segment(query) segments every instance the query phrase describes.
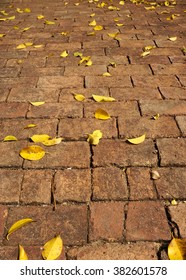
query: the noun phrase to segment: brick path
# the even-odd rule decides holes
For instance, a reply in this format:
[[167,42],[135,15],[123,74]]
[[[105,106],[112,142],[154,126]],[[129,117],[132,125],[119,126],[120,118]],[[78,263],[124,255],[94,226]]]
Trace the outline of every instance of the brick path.
[[[23,245],[30,259],[41,259],[41,246],[51,238],[60,233],[64,242],[64,251],[61,258],[76,259],[167,259],[166,248],[172,237],[171,233],[176,226],[182,238],[186,238],[186,91],[185,59],[186,49],[185,29],[186,25],[186,5],[180,0],[168,6],[162,5],[158,7],[147,4],[138,5],[126,0],[124,5],[115,0],[106,2],[91,0],[48,0],[44,1],[24,0],[2,0],[0,4],[0,33],[3,34],[0,39],[0,183],[0,259],[18,259],[18,244]],[[42,133],[65,138],[61,144],[44,148],[47,152],[44,158],[38,161],[23,160],[19,155],[20,150],[31,143],[29,139],[32,135]],[[29,217],[37,221],[24,227],[11,235],[9,242],[5,238],[7,230],[15,221]],[[99,128],[104,134],[98,146],[91,147],[86,140],[87,134]],[[94,119],[94,113],[97,108],[105,109],[112,117],[106,121]],[[92,59],[92,66],[78,65],[80,58],[74,56],[74,52],[81,52]],[[108,103],[96,103],[92,98],[92,94],[111,96],[117,101]],[[127,138],[136,137],[146,133],[146,140],[138,145],[128,144]],[[89,25],[94,19],[98,25],[103,26],[103,30],[95,31],[95,35],[86,35],[94,31],[94,26]],[[155,46],[146,57],[140,57],[145,46]],[[6,135],[15,135],[19,140],[12,142],[2,142]],[[85,101],[79,102],[74,99],[73,93],[85,94]],[[15,48],[21,43],[33,42],[32,46],[21,49]],[[153,180],[151,176],[152,169],[160,173],[160,179]],[[29,101],[45,101],[44,105],[37,107],[31,105]],[[23,129],[30,123],[38,124],[35,128]],[[65,50],[69,53],[65,59],[59,56]],[[117,33],[118,41],[107,34]],[[155,120],[151,116],[160,114],[159,119]],[[111,77],[101,76],[108,71]],[[44,19],[37,19],[37,15],[44,15]],[[172,41],[168,38],[177,36],[177,40]],[[47,25],[45,20],[56,23]],[[24,8],[30,8],[31,12],[25,12]]]

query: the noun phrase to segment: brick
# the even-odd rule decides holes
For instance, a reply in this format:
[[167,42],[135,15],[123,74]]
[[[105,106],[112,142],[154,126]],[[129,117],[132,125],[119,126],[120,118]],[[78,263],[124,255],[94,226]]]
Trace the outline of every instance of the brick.
[[32,67],[23,67],[20,74],[21,77],[35,77],[52,76],[62,76],[64,72],[64,68],[60,67],[50,67],[46,68]]
[[157,159],[156,153],[154,148],[153,141],[149,139],[146,139],[146,141],[140,145],[133,145],[121,140],[116,141],[108,140],[104,140],[100,141],[99,145],[95,147],[93,147],[93,165],[96,166],[108,166],[114,164],[116,164],[122,167],[133,165],[134,166],[152,166],[156,165]]
[[0,77],[3,78],[12,78],[17,77],[20,71],[21,70],[17,67],[18,68],[9,67],[9,68],[7,67],[5,68],[1,68],[0,71]]
[[134,100],[138,100],[149,99],[147,100],[156,99],[161,99],[161,96],[157,88],[147,88],[149,89],[141,87],[127,88],[116,88],[112,87],[114,88],[110,88],[110,92],[112,97],[114,97],[117,101]]
[[123,238],[124,220],[124,203],[120,202],[116,202],[102,203],[95,202],[90,204],[90,227],[89,238],[92,242],[94,240],[105,239],[111,241],[122,240]]
[[[178,78],[182,86],[186,87],[186,75],[181,75],[179,74]],[[184,73],[184,72],[183,71],[183,73]]]
[[125,172],[115,167],[110,167],[106,168],[94,168],[93,171],[93,200],[116,200],[127,199],[128,197],[128,190]]
[[63,88],[70,88],[79,87],[83,86],[83,78],[81,77],[76,77],[70,76],[66,77],[62,76],[63,77],[51,76],[46,76],[44,77],[39,77],[39,80],[37,86],[43,88],[41,87],[48,88],[54,88],[58,89]]
[[22,167],[23,160],[19,155],[20,150],[23,148],[26,143],[25,141],[19,141],[14,142],[0,142],[0,151],[1,155],[0,160],[0,167],[13,167],[11,168],[18,167]]
[[105,122],[104,122],[100,120],[88,118],[80,118],[76,119],[61,119],[58,128],[58,135],[65,138],[66,139],[71,139],[76,140],[87,139],[88,134],[92,133],[95,130],[101,130],[103,134],[103,138],[110,138],[117,137],[117,135],[116,120],[112,118]]
[[[39,203],[50,204],[51,202],[51,192],[52,174],[54,174],[50,171],[44,170],[29,170],[24,172],[24,177],[21,190],[20,197],[20,201],[26,204]],[[39,177],[39,182],[38,180]]]
[[179,49],[183,48],[184,44],[184,40],[183,40],[179,37],[177,37],[176,44],[173,42],[167,39],[167,37],[163,39],[157,39],[155,40],[156,44],[158,47],[159,48],[181,48]]
[[38,79],[38,77],[17,77],[15,78],[0,78],[0,82],[1,86],[3,86],[5,88],[10,88],[14,86],[17,86],[17,84],[24,85],[26,85],[26,87],[29,83],[29,86],[33,87],[37,85]]
[[135,241],[139,240],[141,241],[146,240],[151,241],[166,240],[170,240],[171,236],[171,231],[170,231],[163,204],[159,201],[135,201],[133,202],[129,202],[126,223],[126,237],[127,241]]
[[19,203],[19,199],[21,188],[22,181],[23,177],[23,173],[22,170],[12,170],[0,169],[0,179],[2,183],[1,184],[1,188],[0,203]]
[[[135,53],[139,53],[139,56],[142,51],[142,50],[139,46],[138,49],[134,48],[130,48],[125,44],[127,43],[121,43],[124,44],[124,47],[118,47],[106,48],[106,55],[109,56],[121,55],[124,54],[126,56],[133,56],[137,54]],[[131,39],[132,42],[135,40]]]
[[85,79],[85,84],[87,88],[92,87],[98,88],[101,87],[114,87],[112,86],[119,87],[132,87],[131,80],[130,82],[130,77],[126,76],[108,77],[103,77],[105,76],[99,77],[86,76]]
[[167,99],[186,99],[186,89],[179,87],[165,87],[161,86],[160,89],[162,95]]
[[133,138],[143,134],[146,134],[147,139],[148,138],[153,138],[172,137],[176,137],[180,136],[180,132],[173,117],[165,116],[160,116],[157,120],[151,119],[153,118],[141,117],[125,117],[119,116],[118,118],[119,134],[120,137],[125,139],[129,138]]
[[[150,45],[154,46],[155,45],[153,40],[120,40],[119,43],[121,48],[132,49],[136,51],[137,52],[142,50],[144,46]],[[120,38],[120,35],[118,35],[118,38]]]
[[184,202],[179,202],[178,205],[172,206],[171,204],[168,208],[171,217],[171,221],[172,221],[177,224],[178,228],[179,228],[180,234],[182,238],[186,238],[186,225],[185,221],[186,209],[186,203]]
[[177,122],[179,127],[181,130],[183,136],[186,136],[186,116],[177,116],[176,119]]
[[9,90],[7,89],[0,88],[0,102],[2,102],[6,101],[7,98],[9,93]]
[[160,198],[164,199],[168,199],[172,200],[173,198],[178,199],[185,199],[186,197],[186,172],[185,168],[172,167],[169,167],[165,168],[160,168],[156,169],[160,175],[160,178],[154,182],[156,186]]
[[28,118],[56,118],[71,117],[75,118],[76,117],[82,117],[83,109],[82,104],[77,103],[73,102],[66,102],[62,103],[46,103],[41,106],[35,107],[37,106],[31,106],[29,111],[27,115]]
[[177,115],[186,114],[186,102],[182,100],[153,100],[149,101],[140,101],[140,106],[142,113],[142,115],[146,115],[150,116],[154,115],[158,113],[161,115]]
[[127,168],[127,175],[130,191],[130,199],[133,200],[156,199],[157,197],[156,190],[151,179],[150,173],[150,169],[149,168],[139,167],[129,167],[131,168]]
[[4,232],[6,221],[6,220],[8,213],[8,207],[4,205],[0,205],[0,243],[2,243],[2,239],[3,239]]
[[122,243],[108,243],[94,242],[90,244],[82,247],[69,249],[67,253],[68,257],[68,259],[87,260],[156,260],[158,259],[157,255],[158,249],[159,251],[160,244],[152,242],[133,242],[121,244]]
[[148,65],[119,65],[115,68],[114,68],[110,66],[108,67],[109,71],[110,74],[114,76],[123,75],[125,76],[126,74],[127,76],[134,75],[138,75],[140,72],[140,75],[152,75],[152,73]]
[[19,59],[26,58],[28,56],[28,52],[26,51],[12,52],[14,51],[1,51],[0,56],[0,58],[7,59],[14,59],[12,58],[16,59],[14,58]]
[[62,203],[62,202],[66,201],[70,201],[85,202],[90,200],[91,192],[91,177],[90,170],[88,169],[65,169],[67,170],[62,170],[58,171],[55,175],[54,186],[55,184],[55,196],[56,202]]
[[116,117],[122,115],[125,111],[125,114],[136,116],[136,117],[139,116],[139,112],[138,108],[137,103],[136,101],[128,101],[124,102],[102,102],[99,106],[99,103],[92,103],[94,104],[86,103],[84,106],[84,111],[85,117],[94,117],[95,111],[99,108],[106,110],[111,117]]
[[183,56],[171,56],[170,54],[169,58],[172,64],[173,62],[173,64],[176,63],[185,63],[185,57]]
[[103,65],[93,65],[90,67],[85,67],[84,65],[82,66],[66,66],[65,69],[64,76],[71,76],[73,74],[75,76],[96,76],[101,75],[106,72],[107,72],[107,67]]
[[2,246],[4,247],[0,247],[0,260],[18,260],[18,246]]
[[28,104],[23,103],[13,102],[7,103],[3,102],[1,103],[0,104],[0,118],[16,118],[25,117],[26,113],[28,109]]
[[16,102],[16,101],[20,102],[37,101],[54,102],[58,102],[59,90],[52,89],[46,88],[28,88],[21,86],[17,86],[19,87],[14,87],[12,88],[8,97],[8,101],[12,102]]
[[157,142],[158,148],[160,155],[161,163],[160,161],[161,166],[166,166],[170,165],[183,166],[186,164],[186,139],[182,138],[174,139],[175,138],[170,138],[168,139],[164,138],[162,139],[158,139]]
[[94,65],[101,65],[105,64],[109,65],[110,63],[110,62],[114,61],[117,65],[124,64],[128,65],[129,63],[127,56],[121,55],[105,56],[107,55],[97,55],[93,54],[91,57],[91,61],[92,60]]
[[[48,43],[46,46],[46,50],[59,51],[59,52],[61,51],[62,52],[64,50],[68,50],[72,51],[72,50],[76,51],[76,49],[80,49],[81,47],[81,43],[79,42],[74,42],[70,43]],[[59,54],[60,56],[60,53]]]
[[151,64],[151,65],[154,75],[177,75],[182,74],[184,73],[185,65],[183,64],[177,64],[179,63],[171,65],[157,64]]
[[178,81],[175,76],[158,75],[154,76],[138,76],[132,75],[132,79],[134,84],[134,86],[141,87],[146,87],[146,85],[152,85],[152,84],[157,87],[159,86],[174,87],[179,87],[180,85]]
[[161,64],[159,63],[164,64],[170,64],[170,60],[169,60],[168,56],[162,55],[158,55],[154,56],[156,55],[151,56],[151,53],[150,55],[145,57],[141,57],[139,54],[138,56],[135,54],[131,54],[129,58],[131,62],[131,64],[138,64],[136,65],[143,64]]
[[118,41],[114,40],[108,42],[107,40],[98,40],[100,41],[93,40],[95,41],[87,42],[83,42],[83,47],[84,49],[88,48],[90,49],[96,47],[104,48],[108,47],[113,48],[113,47],[117,47],[117,42]]
[[45,155],[41,160],[32,162],[30,161],[25,161],[24,163],[24,167],[27,168],[65,168],[70,167],[85,168],[89,168],[90,162],[90,152],[88,143],[84,142],[63,142],[59,145],[53,146],[47,148],[46,146],[45,151],[47,152]]
[[7,222],[7,229],[16,221],[23,218],[28,217],[32,218],[35,222],[29,224],[15,232],[10,236],[9,241],[4,240],[4,244],[7,245],[7,244],[11,246],[16,245],[21,241],[23,246],[43,246],[46,242],[60,233],[63,240],[65,246],[68,245],[82,245],[86,243],[87,235],[87,209],[86,205],[59,205],[54,212],[51,206],[28,206],[10,207]]

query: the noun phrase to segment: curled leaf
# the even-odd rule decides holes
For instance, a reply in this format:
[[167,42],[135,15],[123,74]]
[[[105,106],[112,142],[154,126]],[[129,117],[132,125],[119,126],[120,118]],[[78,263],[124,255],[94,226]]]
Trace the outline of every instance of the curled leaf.
[[3,37],[7,35],[5,34],[0,34],[0,38],[2,38]]
[[32,135],[34,136],[30,137],[33,142],[37,143],[38,142],[42,142],[49,139],[51,137],[49,135],[45,134],[35,134],[37,135]]
[[102,76],[109,77],[112,75],[108,72],[106,72],[102,74]]
[[18,140],[15,136],[11,135],[6,136],[3,140],[4,142],[7,141],[17,141]]
[[84,55],[82,53],[78,52],[74,52],[74,56],[77,57],[82,57]]
[[176,41],[177,39],[176,35],[175,37],[169,37],[168,40],[172,41]]
[[150,51],[145,51],[141,53],[141,57],[144,57],[150,54]]
[[87,140],[90,144],[94,145],[98,145],[99,141],[102,137],[103,134],[102,133],[100,130],[97,130],[93,131],[93,133],[88,135],[88,139]]
[[185,239],[173,238],[169,244],[168,247],[168,256],[170,260],[186,260],[186,241]]
[[142,135],[142,136],[134,138],[128,139],[127,138],[128,142],[129,142],[133,144],[139,144],[143,142],[144,142],[145,138],[145,134]]
[[52,239],[45,243],[45,245],[43,247],[42,256],[44,260],[53,260],[57,259],[60,255],[62,251],[63,246],[63,242],[59,234],[58,236]]
[[158,112],[157,114],[152,116],[152,117],[154,120],[158,120],[160,115],[159,114]]
[[86,62],[85,66],[91,66],[92,64],[92,60],[90,59]]
[[48,25],[54,25],[56,23],[52,21],[45,20],[45,24]]
[[22,149],[19,154],[20,154],[21,157],[25,159],[33,161],[38,160],[39,160],[44,157],[45,153],[44,149],[42,147],[35,145],[31,145],[33,146],[29,146]]
[[23,247],[24,246],[19,245],[19,260],[28,260],[28,257]]
[[33,128],[37,126],[36,124],[29,124],[25,127],[24,128],[24,129]]
[[68,52],[65,50],[60,54],[61,55],[59,56],[64,58],[68,56]]
[[106,120],[110,118],[109,114],[104,110],[100,108],[96,110],[95,114],[95,118],[97,119]]
[[85,98],[85,96],[81,94],[74,94],[74,98],[78,101],[83,101]]
[[116,100],[112,97],[104,96],[95,95],[93,94],[92,96],[95,101],[98,102],[111,102]]
[[20,44],[15,48],[18,49],[25,49],[27,46],[24,44]]
[[90,22],[89,25],[90,26],[96,26],[96,20],[94,20]]
[[27,218],[19,220],[12,225],[8,231],[7,236],[6,234],[6,239],[9,240],[9,235],[11,234],[20,228],[29,223],[34,222],[33,219],[30,218]]
[[52,138],[54,139],[49,139],[41,142],[43,145],[48,146],[53,146],[59,144],[60,144],[63,139],[64,138]]
[[39,20],[44,18],[44,15],[38,15],[37,18]]
[[158,172],[159,171],[153,170],[151,172],[151,178],[154,180],[156,180],[160,178],[160,176]]
[[96,25],[94,28],[95,31],[99,31],[103,29],[103,26],[99,25]]
[[40,106],[46,103],[43,101],[39,101],[37,102],[29,102],[34,106]]

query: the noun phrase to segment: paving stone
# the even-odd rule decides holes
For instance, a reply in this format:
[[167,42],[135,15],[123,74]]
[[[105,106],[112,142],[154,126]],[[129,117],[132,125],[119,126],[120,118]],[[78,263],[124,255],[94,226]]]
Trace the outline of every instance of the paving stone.
[[92,242],[94,240],[105,239],[111,241],[122,240],[123,238],[124,222],[124,203],[120,202],[115,202],[103,203],[95,202],[90,204],[90,229],[89,238]]
[[9,93],[9,89],[6,89],[0,88],[0,102],[5,102],[7,98]]
[[2,243],[3,235],[4,235],[4,231],[6,220],[8,213],[8,207],[4,205],[0,205],[0,244]]
[[176,75],[183,74],[184,72],[185,67],[184,64],[177,64],[179,63],[172,65],[156,64],[151,64],[152,72],[153,70],[154,75]]
[[18,68],[9,67],[9,68],[7,67],[5,68],[1,68],[0,71],[0,77],[3,78],[12,78],[17,77],[20,71],[21,70],[17,67]]
[[115,167],[109,167],[107,168],[94,168],[93,171],[93,200],[120,200],[127,199],[128,197],[128,190],[126,177],[125,172]]
[[90,170],[88,169],[68,169],[64,170],[57,171],[54,181],[55,189],[55,196],[56,202],[63,203],[61,202],[68,201],[72,201],[83,202],[90,201],[91,191],[91,177]]
[[93,65],[90,67],[85,67],[84,65],[82,66],[67,66],[65,67],[64,76],[71,76],[73,74],[75,76],[96,76],[101,75],[106,72],[107,72],[107,67],[104,65]]
[[131,78],[127,76],[123,76],[119,75],[121,76],[111,77],[106,77],[86,76],[85,79],[85,85],[87,88],[92,87],[96,87],[94,88],[101,87],[114,87],[112,86],[119,87],[131,87],[132,85],[130,79]]
[[129,202],[126,223],[126,237],[127,241],[137,241],[137,240],[141,241],[146,240],[150,241],[169,240],[171,239],[171,231],[170,231],[163,204],[159,201],[136,201],[132,202]]
[[123,75],[123,76],[128,75],[138,75],[140,72],[140,75],[152,75],[152,73],[149,66],[147,65],[119,65],[115,68],[114,68],[110,66],[108,67],[109,71],[110,74],[114,76]]
[[177,99],[181,100],[182,99],[186,99],[186,89],[179,87],[160,87],[161,94],[167,99]]
[[176,223],[178,227],[182,238],[186,238],[186,233],[185,222],[186,208],[186,204],[185,202],[181,202],[177,204],[179,205],[172,206],[174,205],[170,205],[168,208],[171,218],[172,221]]
[[152,56],[150,55],[145,57],[141,57],[140,55],[133,54],[129,56],[129,58],[131,62],[131,64],[138,64],[136,65],[143,64],[160,64],[160,63],[168,65],[171,63],[168,57],[169,56],[161,55]]
[[29,86],[34,87],[36,86],[38,81],[38,77],[17,77],[15,78],[0,78],[0,82],[1,86],[3,86],[8,89],[14,86],[17,86],[17,84],[23,85],[27,86],[29,83]]
[[37,85],[38,87],[43,88],[41,87],[48,88],[54,88],[58,89],[65,88],[70,88],[79,87],[83,86],[83,78],[81,77],[76,77],[70,76],[66,77],[62,76],[61,77],[53,76],[45,76],[43,77],[39,77],[39,79]]
[[158,243],[152,242],[132,242],[124,244],[118,243],[108,243],[94,242],[86,246],[75,248],[68,250],[67,254],[69,259],[86,260],[142,260],[157,260],[157,250],[158,252],[160,246]]
[[99,145],[95,147],[93,147],[93,165],[96,166],[108,166],[114,164],[118,165],[122,167],[133,165],[131,166],[152,166],[156,165],[157,159],[157,157],[155,149],[152,140],[149,139],[140,145],[133,145],[121,140],[116,141],[110,140],[100,141]]
[[36,77],[51,76],[55,76],[59,77],[63,75],[64,71],[64,68],[60,67],[54,67],[42,68],[36,67],[38,68],[28,66],[23,68],[22,69],[20,75],[22,77]]
[[15,102],[7,103],[4,102],[0,103],[0,117],[1,119],[8,118],[16,118],[25,117],[26,113],[28,109],[28,104]]
[[25,146],[26,146],[26,142],[24,141],[16,141],[14,142],[0,142],[0,151],[1,155],[0,160],[0,167],[7,167],[18,168],[22,167],[23,161],[23,160],[19,155],[20,150]]
[[186,136],[186,116],[177,116],[176,119],[177,122],[179,127],[180,128],[183,135],[184,136]]
[[153,85],[159,87],[157,86],[175,87],[177,86],[178,88],[180,85],[180,84],[175,76],[158,75],[150,76],[150,75],[148,76],[132,75],[132,79],[134,84],[134,86],[141,87],[146,87],[146,85],[150,85],[150,87],[153,83]]
[[[180,75],[179,73],[178,78],[182,86],[186,87],[186,75]],[[183,71],[183,73],[184,73],[184,72]]]
[[1,246],[0,249],[0,260],[18,260],[18,246]]
[[173,138],[169,138],[169,139],[164,138],[162,139],[158,139],[157,142],[158,148],[160,155],[160,165],[163,166],[167,166],[169,165],[174,166],[172,165],[181,166],[185,166],[186,162],[186,154],[185,156],[186,150],[186,139],[182,138],[178,139]]

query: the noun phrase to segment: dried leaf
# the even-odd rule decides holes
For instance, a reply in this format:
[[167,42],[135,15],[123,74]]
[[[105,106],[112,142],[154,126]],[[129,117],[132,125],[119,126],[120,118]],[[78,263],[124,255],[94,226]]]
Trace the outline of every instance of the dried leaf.
[[94,28],[95,31],[99,31],[103,29],[103,26],[99,25],[96,25]]
[[44,260],[54,260],[58,258],[61,254],[63,246],[63,242],[59,234],[58,236],[52,239],[45,243],[45,245],[43,247],[42,256]]
[[3,37],[7,35],[5,34],[0,34],[0,38],[2,38]]
[[28,260],[28,257],[23,247],[23,245],[22,247],[19,243],[19,260]]
[[112,38],[114,38],[120,33],[118,32],[114,33],[107,33],[108,36]]
[[152,117],[154,120],[158,120],[160,115],[159,114],[158,112],[157,114],[152,116]]
[[67,36],[68,32],[64,32],[64,31],[60,33],[61,35],[66,36]]
[[74,56],[77,57],[82,57],[84,55],[82,53],[78,52],[74,52]]
[[145,134],[142,135],[142,136],[135,138],[127,139],[128,141],[129,142],[133,144],[139,144],[143,142],[144,142],[145,138]]
[[31,11],[31,9],[29,8],[25,8],[24,11],[26,13],[30,13]]
[[46,16],[42,15],[38,15],[37,18],[39,20],[44,18]]
[[15,136],[10,135],[6,136],[3,140],[4,141],[17,141],[18,140]]
[[44,149],[42,147],[35,145],[31,146],[29,146],[22,149],[19,154],[20,154],[21,157],[25,159],[33,161],[38,160],[39,160],[44,157],[45,153]]
[[51,137],[49,135],[45,134],[35,134],[37,135],[33,135],[33,136],[29,138],[34,142],[37,143],[38,142],[42,142],[49,139]]
[[93,21],[89,23],[89,26],[96,26],[96,20],[93,20]]
[[144,57],[150,54],[150,51],[143,51],[145,52],[141,53],[141,57]]
[[97,119],[106,120],[110,118],[109,114],[104,110],[100,108],[96,110],[95,114],[95,118]]
[[60,54],[61,55],[59,56],[64,58],[68,56],[68,52],[65,50]]
[[60,144],[63,139],[64,138],[62,138],[58,137],[60,138],[55,138],[46,140],[41,142],[43,145],[48,146],[53,146],[59,144]]
[[27,46],[26,45],[22,43],[23,44],[19,44],[16,48],[17,49],[25,49]]
[[19,7],[18,9],[17,7],[16,12],[21,13],[23,13],[23,9],[22,11]]
[[113,67],[114,68],[116,68],[116,63],[113,61],[111,61],[110,63],[109,61],[109,65]]
[[92,60],[90,59],[86,62],[85,66],[91,66],[92,64]]
[[120,1],[119,3],[120,5],[124,5],[126,3],[124,1]]
[[8,231],[7,236],[6,234],[6,239],[9,240],[9,235],[11,234],[20,228],[27,224],[31,222],[34,222],[33,219],[30,218],[27,218],[19,220],[12,225]]
[[24,43],[26,47],[32,46],[33,44],[33,42],[28,42]]
[[90,60],[90,56],[82,56],[81,59],[78,64],[80,65],[84,62],[86,62],[86,63]]
[[169,37],[168,40],[172,41],[176,41],[177,39],[176,35],[175,37]]
[[119,27],[123,26],[125,24],[121,23],[117,23],[116,25]]
[[93,131],[93,133],[88,135],[88,139],[87,140],[90,144],[94,145],[98,145],[99,141],[102,137],[103,134],[102,133],[100,130],[97,130]]
[[39,48],[43,47],[42,43],[41,45],[34,45],[34,48]]
[[56,23],[52,21],[45,20],[45,24],[48,25],[54,25]]
[[109,77],[112,75],[108,72],[106,72],[102,74],[102,76]]
[[36,124],[29,124],[25,127],[23,128],[26,129],[33,128],[37,126]]
[[175,206],[179,203],[174,199],[172,199],[171,201],[171,205]]
[[149,51],[156,48],[156,46],[154,46],[148,45],[150,46],[146,46],[143,48],[144,52]]
[[29,102],[34,106],[40,106],[46,103],[43,101],[39,101],[37,102]]
[[30,29],[32,27],[27,27],[23,29],[22,32],[24,32]]
[[151,172],[151,178],[154,180],[156,180],[160,178],[160,176],[158,172],[159,171],[153,170]]
[[91,32],[87,33],[88,36],[92,36],[95,35],[95,32]]
[[95,15],[95,13],[93,13],[89,15],[91,16],[89,17],[94,17]]
[[95,95],[93,94],[92,96],[95,101],[98,102],[111,102],[116,100],[112,97],[105,96]]
[[169,244],[168,247],[168,256],[170,260],[186,260],[186,241],[185,239],[173,238]]
[[80,94],[74,94],[74,98],[78,101],[84,101],[85,97],[84,95]]

